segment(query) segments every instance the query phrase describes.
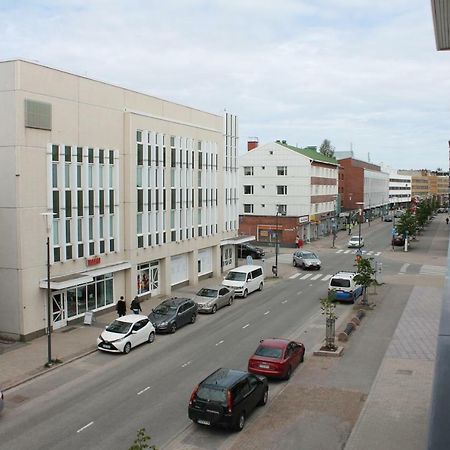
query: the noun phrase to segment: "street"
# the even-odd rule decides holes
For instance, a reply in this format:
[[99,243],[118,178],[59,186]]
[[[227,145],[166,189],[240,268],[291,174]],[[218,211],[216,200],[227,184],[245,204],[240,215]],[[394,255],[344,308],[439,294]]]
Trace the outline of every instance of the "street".
[[[192,425],[187,416],[187,406],[191,392],[197,383],[218,367],[246,368],[248,358],[263,337],[287,337],[305,342],[308,361],[314,348],[324,336],[324,319],[320,314],[319,299],[326,295],[329,276],[340,270],[354,270],[354,251],[341,244],[335,249],[323,247],[318,252],[323,264],[320,271],[305,272],[292,266],[292,252],[279,254],[279,264],[285,266],[287,275],[277,281],[268,279],[264,291],[250,294],[246,299],[237,298],[232,306],[221,309],[214,315],[199,315],[196,323],[182,328],[173,335],[158,335],[154,343],[135,348],[129,355],[95,353],[11,390],[8,394],[7,408],[1,418],[1,434],[0,449],[126,449],[131,445],[138,429],[145,428],[152,438],[151,443],[161,448],[183,448],[182,439],[193,448],[212,449],[229,448],[247,432],[247,428],[239,434]],[[403,254],[400,247],[393,253],[390,246],[391,224],[378,223],[364,229],[365,253],[381,262],[383,280],[403,273],[416,276],[430,270],[434,266],[418,261],[413,251]],[[335,380],[339,386],[368,393],[392,333],[413,286],[404,285],[396,291],[399,299],[393,308],[391,320],[378,326],[385,327],[385,333],[378,349],[372,356],[370,363],[358,368],[348,366],[348,375]],[[269,401],[280,395],[291,382],[270,382]],[[337,304],[336,312],[343,320],[351,312],[352,305]],[[264,417],[264,408],[260,408],[248,419],[248,428]],[[305,367],[300,366],[292,378],[300,381]],[[273,259],[273,253],[265,263],[267,273]],[[356,379],[351,376],[354,371],[365,374]],[[342,436],[336,433],[336,439],[342,440]],[[359,351],[355,344],[352,351]]]

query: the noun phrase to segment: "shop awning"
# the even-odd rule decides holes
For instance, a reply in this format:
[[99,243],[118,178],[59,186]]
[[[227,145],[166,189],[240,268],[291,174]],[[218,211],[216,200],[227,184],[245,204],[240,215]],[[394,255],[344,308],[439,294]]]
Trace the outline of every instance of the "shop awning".
[[[78,274],[74,274],[53,278],[50,281],[50,289],[55,290],[60,290],[91,282],[93,281],[93,277],[85,275],[81,273],[76,273]],[[47,279],[45,279],[40,281],[39,286],[41,288],[47,289]]]
[[225,245],[237,245],[253,241],[255,240],[255,236],[238,236],[236,237],[227,239],[220,241],[220,245],[221,247]]
[[94,277],[106,274],[124,270],[129,269],[131,268],[131,264],[128,262],[122,262],[114,264],[113,264],[106,266],[101,267],[83,272],[84,275],[90,276]]

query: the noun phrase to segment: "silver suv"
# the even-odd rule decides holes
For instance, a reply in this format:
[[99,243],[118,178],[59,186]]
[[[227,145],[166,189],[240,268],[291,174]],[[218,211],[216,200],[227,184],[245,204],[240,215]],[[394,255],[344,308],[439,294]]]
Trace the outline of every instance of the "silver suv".
[[315,269],[320,270],[321,266],[321,261],[315,253],[310,251],[298,251],[293,254],[293,267],[300,267],[303,269]]

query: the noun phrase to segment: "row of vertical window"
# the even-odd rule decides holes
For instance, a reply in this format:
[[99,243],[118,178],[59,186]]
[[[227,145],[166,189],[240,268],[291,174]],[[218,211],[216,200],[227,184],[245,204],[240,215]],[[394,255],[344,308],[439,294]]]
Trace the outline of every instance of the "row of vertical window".
[[[87,159],[89,164],[94,164],[94,148],[88,148],[87,153],[83,155],[83,147],[77,147],[74,153],[73,150],[76,147],[69,146],[64,146],[64,153],[60,152],[60,146],[56,144],[52,144],[52,162],[58,162],[62,161],[67,162],[72,162],[83,163],[83,157]],[[98,149],[98,154],[96,155],[98,159],[98,164],[105,164],[114,165],[114,150]]]
[[[76,215],[79,217],[83,216],[86,208],[89,216],[93,216],[95,204],[94,195],[94,189],[87,191],[87,204],[85,205],[84,197],[85,197],[83,189],[75,192],[68,190],[61,192],[55,189],[52,193],[53,197],[52,201],[54,218],[60,218],[60,197],[64,194],[64,207],[65,217],[72,217],[72,210],[76,210]],[[115,211],[114,198],[114,190],[112,189],[107,192],[103,190],[98,191],[98,205],[99,214],[103,215],[106,211],[113,215]],[[105,208],[105,196],[108,195],[108,204]],[[72,198],[76,196],[76,204],[72,204]]]

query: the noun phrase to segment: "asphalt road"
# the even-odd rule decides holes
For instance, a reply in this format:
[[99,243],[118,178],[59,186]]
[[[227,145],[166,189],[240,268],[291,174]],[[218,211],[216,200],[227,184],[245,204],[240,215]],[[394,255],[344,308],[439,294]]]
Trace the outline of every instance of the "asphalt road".
[[[125,356],[98,352],[47,374],[10,391],[9,396],[16,397],[16,403],[8,405],[8,414],[4,414],[1,421],[0,450],[45,449],[126,449],[131,445],[139,428],[145,428],[152,438],[151,442],[162,448],[187,431],[197,436],[199,447],[214,449],[230,446],[237,435],[220,430],[205,430],[190,423],[187,417],[187,405],[192,390],[198,382],[218,367],[246,368],[248,358],[255,349],[260,339],[266,337],[287,337],[302,340],[308,351],[323,338],[324,329],[321,325],[324,320],[320,315],[319,299],[326,294],[327,282],[313,277],[319,274],[331,274],[343,269],[353,269],[354,255],[343,251],[339,253],[334,249],[324,249],[320,255],[323,261],[321,272],[313,272],[310,278],[302,279],[303,273],[295,278],[286,277],[282,280],[268,282],[263,292],[255,292],[245,299],[237,299],[233,305],[219,310],[217,314],[200,316],[195,324],[186,326],[174,335],[159,335],[154,343],[141,346]],[[382,252],[376,258],[383,262],[383,270],[390,272],[400,271],[401,263],[382,257],[390,251],[389,239],[391,224],[366,233],[366,251]],[[283,389],[286,382],[270,383],[270,396],[274,396]],[[279,264],[292,264],[291,255],[280,255]],[[350,305],[338,305],[338,314],[344,316]],[[248,420],[255,420],[263,411],[259,410]],[[302,270],[291,267],[292,275]]]

